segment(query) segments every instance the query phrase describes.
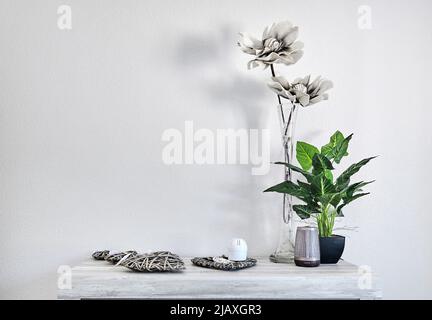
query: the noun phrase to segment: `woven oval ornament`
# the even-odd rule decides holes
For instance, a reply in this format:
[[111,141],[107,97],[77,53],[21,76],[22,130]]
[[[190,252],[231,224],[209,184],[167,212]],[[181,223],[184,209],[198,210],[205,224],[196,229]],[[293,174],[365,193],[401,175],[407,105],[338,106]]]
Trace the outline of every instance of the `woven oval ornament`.
[[144,272],[177,272],[185,269],[184,263],[179,256],[168,251],[159,251],[146,254],[142,254],[128,257],[120,263],[120,265],[128,268],[135,271]]
[[195,265],[206,268],[210,268],[215,269],[226,271],[233,271],[242,269],[252,267],[256,265],[257,261],[256,259],[248,258],[244,261],[234,261],[228,260],[226,256],[219,257],[197,257],[190,260]]
[[101,251],[95,251],[92,255],[93,258],[97,260],[105,260],[106,257],[109,256],[110,251],[108,250],[105,250]]
[[111,254],[105,257],[105,260],[114,264],[118,264],[117,263],[128,255],[128,256],[132,256],[137,255],[137,252],[132,250],[128,251],[120,252],[118,252]]

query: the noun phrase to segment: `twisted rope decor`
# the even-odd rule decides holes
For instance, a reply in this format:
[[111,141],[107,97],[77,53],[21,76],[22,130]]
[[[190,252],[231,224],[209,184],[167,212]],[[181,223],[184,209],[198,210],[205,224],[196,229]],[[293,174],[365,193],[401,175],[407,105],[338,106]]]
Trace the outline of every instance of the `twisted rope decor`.
[[116,264],[126,256],[133,256],[137,255],[137,253],[136,251],[130,250],[131,251],[118,252],[111,254],[107,255],[104,260],[105,260],[114,264]]
[[257,262],[257,259],[248,258],[244,261],[235,261],[229,260],[226,256],[219,257],[196,257],[190,260],[195,265],[206,268],[219,269],[217,270],[231,271],[238,270],[255,266]]
[[126,267],[135,271],[144,272],[177,272],[185,269],[184,263],[179,256],[168,251],[159,251],[150,253],[131,256],[122,261],[119,265]]
[[93,258],[97,260],[105,260],[105,258],[109,255],[110,251],[108,250],[105,250],[101,251],[95,251],[92,255]]

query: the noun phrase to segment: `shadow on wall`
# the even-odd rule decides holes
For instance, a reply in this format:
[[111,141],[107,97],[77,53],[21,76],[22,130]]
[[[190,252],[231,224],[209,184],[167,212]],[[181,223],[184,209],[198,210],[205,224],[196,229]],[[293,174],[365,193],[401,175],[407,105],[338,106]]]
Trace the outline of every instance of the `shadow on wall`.
[[[253,79],[247,71],[246,67],[247,57],[241,52],[237,46],[237,28],[225,26],[212,35],[206,34],[201,34],[187,35],[179,41],[178,50],[176,57],[176,64],[190,74],[195,74],[195,78],[200,80],[198,91],[205,92],[212,101],[216,102],[218,107],[222,106],[227,108],[231,111],[238,112],[239,117],[246,120],[245,128],[262,128],[268,114],[266,107],[270,104],[265,98],[268,93],[265,83],[266,78],[264,74],[262,80],[258,81]],[[234,57],[238,55],[244,56],[244,72],[239,71],[235,68],[236,62]]]
[[[270,113],[268,109],[273,103],[267,99],[269,94],[265,82],[270,74],[269,70],[266,78],[265,71],[260,80],[254,80],[252,74],[248,74],[246,66],[248,59],[237,46],[238,27],[225,25],[211,33],[197,33],[185,35],[178,43],[174,59],[175,67],[182,69],[193,78],[193,90],[208,98],[208,104],[219,109],[224,108],[227,113],[227,118],[234,113],[235,118],[244,123],[240,128],[251,129],[258,129],[265,128]],[[239,235],[249,235],[249,238],[262,244],[263,240],[252,236],[262,234],[266,231],[263,226],[268,225],[270,216],[260,209],[261,200],[257,195],[262,194],[259,188],[260,176],[252,176],[250,166],[238,165],[238,176],[215,188],[219,195],[223,195],[221,203],[215,205],[219,207],[221,211],[229,213],[229,222],[223,214],[216,223],[224,228],[230,222]],[[236,66],[236,59],[239,55],[244,58],[244,71],[239,71]],[[181,85],[188,86],[185,90],[190,90],[191,82]],[[269,241],[269,237],[263,237]]]

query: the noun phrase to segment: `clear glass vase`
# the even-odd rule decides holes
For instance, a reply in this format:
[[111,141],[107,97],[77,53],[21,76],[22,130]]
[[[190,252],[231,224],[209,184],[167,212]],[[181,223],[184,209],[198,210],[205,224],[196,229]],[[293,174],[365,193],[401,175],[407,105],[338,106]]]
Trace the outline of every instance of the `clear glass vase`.
[[[284,193],[282,201],[282,211],[279,243],[277,248],[274,253],[270,255],[270,261],[277,263],[294,263],[294,246],[295,236],[294,213],[292,208],[293,202],[292,196],[285,194]],[[284,162],[293,164],[294,144],[293,139],[298,107],[296,104],[292,104],[290,102],[277,105],[281,130],[282,143],[284,158]],[[290,181],[292,177],[292,171],[287,167],[285,167],[284,175],[284,179]]]

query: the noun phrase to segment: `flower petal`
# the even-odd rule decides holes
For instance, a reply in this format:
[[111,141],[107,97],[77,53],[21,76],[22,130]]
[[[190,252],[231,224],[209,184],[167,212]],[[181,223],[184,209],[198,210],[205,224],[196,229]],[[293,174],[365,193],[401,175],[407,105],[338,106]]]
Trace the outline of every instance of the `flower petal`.
[[282,40],[290,33],[293,28],[292,23],[288,21],[283,21],[272,25],[272,27],[269,31],[269,36],[276,39],[281,40]]
[[285,52],[280,52],[279,55],[282,56],[280,57],[286,61],[282,62],[288,65],[291,64],[295,64],[303,55],[303,51],[299,51],[288,53],[290,52],[283,51]]
[[308,91],[309,93],[313,93],[317,91],[319,87],[321,79],[321,76],[317,76],[319,77],[316,77],[314,81],[308,86]]
[[241,38],[240,41],[241,45],[243,46],[257,50],[261,50],[263,47],[263,42],[259,40],[247,33],[240,33]]
[[324,95],[320,95],[318,96],[317,96],[313,98],[310,100],[310,104],[314,104],[319,102],[323,100],[325,100],[324,97]]
[[317,93],[317,94],[321,94],[330,89],[333,87],[333,83],[329,80],[323,80],[320,84],[319,89]]
[[263,41],[268,38],[269,38],[269,31],[273,28],[274,24],[274,22],[271,26],[267,26],[263,32],[263,33],[262,37]]
[[290,65],[296,63],[300,58],[302,54],[302,52],[300,51],[297,53],[298,52],[290,54],[286,52],[281,52],[277,53],[277,56],[273,56],[274,63],[282,63],[286,65]]
[[311,76],[309,75],[305,77],[301,80],[301,82],[302,84],[307,87],[309,83],[310,79]]
[[300,41],[297,41],[293,43],[287,48],[287,50],[289,53],[301,50],[304,48],[304,43]]
[[283,37],[283,38],[279,35],[282,38],[279,38],[277,39],[281,39],[286,47],[290,46],[296,40],[298,36],[298,27],[292,27]]
[[310,99],[309,95],[305,94],[301,94],[303,95],[296,95],[297,98],[300,104],[304,107],[307,107],[305,106],[309,105],[309,99]]
[[273,52],[270,53],[270,54],[266,56],[258,57],[257,60],[267,63],[271,63],[275,62],[280,59],[280,57],[277,53]]
[[240,42],[238,44],[241,50],[245,53],[253,55],[256,55],[256,50],[248,47],[243,46]]
[[282,97],[290,100],[294,102],[295,98],[291,93],[284,89],[280,83],[278,82],[269,82],[268,85],[269,88],[277,94]]
[[278,92],[278,93],[283,91],[284,89],[282,85],[278,82],[274,81],[270,82],[268,82],[268,86],[272,89]]
[[298,51],[291,53],[291,55],[295,61],[296,62],[302,58],[304,53],[304,52],[300,50],[301,51]]
[[285,77],[281,76],[278,76],[270,78],[275,82],[279,83],[284,89],[289,90],[291,86],[290,86],[289,82]]
[[247,67],[249,70],[257,67],[261,65],[258,61],[254,60],[252,60],[248,62]]

